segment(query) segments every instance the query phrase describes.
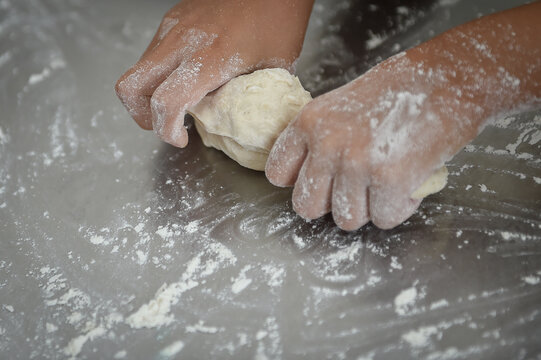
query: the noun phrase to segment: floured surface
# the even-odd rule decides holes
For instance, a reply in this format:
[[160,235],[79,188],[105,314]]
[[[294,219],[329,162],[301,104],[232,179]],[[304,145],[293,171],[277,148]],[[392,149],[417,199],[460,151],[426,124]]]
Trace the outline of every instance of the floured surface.
[[[158,20],[171,4],[93,2],[91,8],[81,2],[52,1],[43,6],[34,2],[0,0],[0,67],[0,108],[5,109],[0,121],[0,353],[12,359],[107,358],[119,359],[180,358],[331,358],[335,359],[442,358],[533,358],[541,352],[541,216],[541,112],[500,119],[486,128],[482,135],[449,163],[449,185],[441,192],[425,199],[419,211],[406,224],[387,232],[368,226],[349,235],[334,227],[329,217],[307,224],[291,211],[290,191],[269,186],[263,175],[241,168],[221,154],[203,147],[192,128],[189,148],[181,151],[163,144],[131,122],[112,92],[113,81],[125,68],[127,59],[135,60],[152,35]],[[397,9],[391,13],[403,29],[395,33],[365,33],[366,40],[355,50],[332,18],[352,9],[342,0],[330,11],[318,2],[304,58],[299,61],[299,76],[314,93],[346,80],[361,69],[355,66],[339,73],[339,63],[352,63],[359,57],[364,67],[378,56],[390,56],[397,41],[404,47],[453,22],[467,20],[459,15],[504,5],[487,0],[469,8],[467,1],[449,2],[424,11],[433,21],[420,16],[418,10]],[[314,35],[327,33],[318,47]]]

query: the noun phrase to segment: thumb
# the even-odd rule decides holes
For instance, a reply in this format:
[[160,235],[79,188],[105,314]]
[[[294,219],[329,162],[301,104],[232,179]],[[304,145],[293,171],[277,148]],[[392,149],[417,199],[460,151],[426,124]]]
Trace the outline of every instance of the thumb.
[[178,147],[185,147],[188,142],[188,136],[184,124],[184,117],[187,109],[196,104],[205,96],[225,83],[232,78],[246,71],[247,67],[242,59],[236,54],[224,56],[222,52],[214,47],[210,47],[194,54],[190,57],[184,60],[154,92],[151,98],[151,105],[153,128],[157,135],[164,141]]

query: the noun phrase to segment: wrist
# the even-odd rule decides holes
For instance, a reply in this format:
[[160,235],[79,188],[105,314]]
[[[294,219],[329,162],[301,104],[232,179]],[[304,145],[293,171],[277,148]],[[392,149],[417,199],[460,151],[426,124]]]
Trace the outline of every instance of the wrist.
[[485,17],[455,28],[407,52],[409,59],[420,66],[426,74],[432,75],[432,79],[427,79],[437,91],[445,93],[450,97],[444,102],[477,126],[481,125],[486,119],[513,111],[541,104],[541,49],[536,38],[541,28],[538,18],[541,14],[541,3],[536,3]]

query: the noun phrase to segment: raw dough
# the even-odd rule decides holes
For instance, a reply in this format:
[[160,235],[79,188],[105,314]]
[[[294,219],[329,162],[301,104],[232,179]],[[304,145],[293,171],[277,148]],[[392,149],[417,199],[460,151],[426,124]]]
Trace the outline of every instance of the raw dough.
[[[200,102],[187,111],[194,117],[196,128],[206,146],[215,148],[222,151],[241,165],[251,169],[263,171],[270,151],[278,136],[289,123],[293,121],[302,108],[312,100],[311,95],[302,86],[298,78],[283,69],[271,69],[259,70],[247,75],[243,75],[233,79],[217,90],[209,94]],[[448,172],[446,166],[438,170],[415,191],[410,195],[414,199],[420,199],[443,189],[446,185]]]
[[443,189],[447,185],[448,169],[444,166],[434,172],[418,189],[411,194],[411,199],[421,199],[431,194],[437,193]]
[[200,103],[187,111],[195,118],[196,128],[206,146],[213,147],[222,151],[241,165],[256,170],[264,170],[267,158],[272,146],[280,133],[296,116],[305,105],[312,100],[311,94],[303,88],[298,78],[283,69],[276,68],[272,69],[259,70],[247,75],[243,75],[233,79],[216,91],[206,96]]

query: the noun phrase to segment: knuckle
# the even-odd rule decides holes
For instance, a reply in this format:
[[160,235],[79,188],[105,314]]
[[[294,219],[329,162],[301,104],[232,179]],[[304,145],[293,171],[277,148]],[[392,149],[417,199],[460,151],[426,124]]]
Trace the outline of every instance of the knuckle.
[[115,91],[117,95],[124,104],[143,95],[142,93],[141,86],[137,78],[137,73],[133,67],[119,78],[115,85]]
[[123,77],[119,78],[115,84],[114,88],[116,93],[118,97],[120,97],[122,92],[123,92],[122,83],[122,78]]
[[178,18],[180,14],[178,9],[175,7],[173,7],[166,12],[163,17],[163,20],[174,18]]
[[158,33],[158,40],[160,41],[164,39],[178,24],[179,22],[178,18],[170,16],[165,16],[162,20],[157,35]]
[[129,86],[128,82],[128,78],[126,74],[122,75],[117,81],[115,85],[115,91],[117,95],[121,100],[125,100],[129,95],[132,91],[132,90]]

